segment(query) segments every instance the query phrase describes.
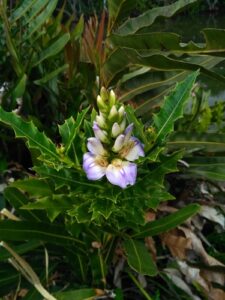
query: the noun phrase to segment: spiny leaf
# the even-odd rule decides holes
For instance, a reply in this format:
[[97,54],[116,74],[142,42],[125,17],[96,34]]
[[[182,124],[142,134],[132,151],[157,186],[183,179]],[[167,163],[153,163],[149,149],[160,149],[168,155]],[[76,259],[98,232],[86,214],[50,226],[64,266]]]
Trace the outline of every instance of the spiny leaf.
[[163,106],[158,114],[154,116],[154,122],[156,129],[156,137],[155,141],[159,143],[163,142],[167,135],[172,131],[174,126],[174,122],[178,119],[182,117],[183,113],[183,109],[184,105],[188,98],[192,88],[197,76],[198,76],[199,72],[198,71],[188,76],[188,77],[182,82],[177,85],[174,91],[172,91],[170,95],[166,98]]
[[150,253],[147,249],[144,243],[142,242],[131,239],[127,239],[123,242],[123,246],[124,248],[126,253],[129,266],[137,272],[142,275],[155,276],[157,273],[157,269]]
[[65,149],[65,153],[67,156],[70,151],[70,153],[72,152],[73,153],[71,158],[75,161],[77,165],[79,165],[79,161],[78,160],[76,151],[76,147],[74,143],[76,137],[79,132],[80,128],[87,113],[89,109],[89,107],[85,109],[80,113],[79,112],[75,121],[73,117],[68,118],[70,119],[65,120],[64,124],[59,126],[59,131],[62,138],[62,141],[64,145]]
[[18,180],[14,182],[9,186],[11,187],[15,187],[29,193],[32,196],[47,196],[52,194],[52,190],[48,184],[47,183],[47,182],[39,178],[27,178],[29,179]]
[[186,220],[194,215],[200,210],[201,206],[197,204],[191,204],[187,206],[174,213],[171,214],[158,220],[150,222],[144,226],[142,227],[140,231],[132,235],[132,237],[139,238],[141,238],[149,236],[154,236],[162,233],[174,228],[179,225],[186,221]]
[[39,131],[35,126],[32,121],[28,122],[24,121],[21,117],[12,112],[7,112],[2,109],[2,107],[0,107],[0,121],[10,126],[14,131],[16,135],[16,137],[21,138],[26,138],[28,147],[32,149],[32,148],[37,150],[40,151],[44,159],[51,161],[56,160],[54,161],[59,161],[59,157],[57,153],[56,148],[52,141],[42,132]]

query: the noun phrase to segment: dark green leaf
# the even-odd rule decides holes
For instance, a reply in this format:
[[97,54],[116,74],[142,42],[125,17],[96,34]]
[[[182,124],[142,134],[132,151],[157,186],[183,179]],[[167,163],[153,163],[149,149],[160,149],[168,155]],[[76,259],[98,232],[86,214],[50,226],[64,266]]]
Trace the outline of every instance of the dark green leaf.
[[70,34],[68,33],[66,33],[61,36],[57,38],[57,40],[52,43],[49,47],[43,50],[37,59],[37,60],[32,63],[32,66],[36,66],[46,59],[55,55],[61,51],[63,49],[70,39]]
[[154,276],[158,275],[157,274],[157,269],[150,253],[147,249],[144,243],[142,242],[131,239],[128,239],[123,242],[123,246],[125,250],[127,257],[127,259],[129,266],[137,272],[143,275]]
[[24,121],[23,119],[12,112],[8,112],[4,111],[0,106],[0,121],[12,127],[15,132],[17,138],[24,138],[27,140],[27,144],[29,148],[32,148],[36,149],[41,152],[42,155],[51,161],[55,160],[59,161],[59,157],[57,153],[56,148],[52,141],[42,132],[41,132],[37,129],[32,121],[28,122]]
[[132,34],[138,31],[143,28],[150,27],[155,21],[158,17],[161,17],[168,18],[172,16],[180,11],[184,8],[186,8],[193,3],[197,1],[198,0],[181,0],[167,6],[158,7],[154,8],[135,18],[128,19],[125,23],[123,23],[117,31],[117,33],[123,35]]
[[14,182],[9,186],[14,187],[15,187],[22,190],[27,192],[32,196],[43,196],[51,195],[52,193],[52,191],[48,184],[45,181],[38,178],[27,178],[29,179],[19,180],[18,180]]
[[69,246],[76,245],[77,249],[82,251],[82,247],[84,246],[84,243],[70,235],[65,231],[64,227],[58,225],[54,225],[49,223],[39,222],[15,221],[6,220],[0,222],[0,240],[9,241],[14,241],[35,240],[39,240],[44,242],[56,244],[60,244],[65,246]]
[[195,151],[199,150],[203,150],[206,152],[224,152],[225,150],[225,134],[219,133],[197,133],[175,132],[169,136],[169,139],[167,143],[169,149],[179,149],[184,148],[188,151],[194,152]]
[[141,228],[141,231],[133,235],[132,236],[132,237],[137,238],[141,238],[149,236],[154,236],[170,230],[181,224],[194,215],[199,211],[201,207],[197,204],[191,204],[187,206],[174,213],[155,221],[153,221],[147,224]]
[[34,213],[31,211],[26,211],[20,208],[22,207],[22,206],[27,204],[29,201],[29,199],[21,192],[17,189],[13,187],[7,187],[4,191],[4,196],[7,201],[14,207],[19,215],[20,216],[24,217],[25,219],[33,221],[33,220],[38,221],[44,220],[42,219],[44,218],[38,215],[39,214]]
[[43,77],[34,81],[35,84],[40,85],[44,85],[49,81],[56,77],[61,73],[67,70],[69,66],[68,64],[64,64],[64,65],[51,72],[47,74]]
[[75,290],[60,292],[54,294],[54,295],[57,299],[58,300],[73,300],[71,299],[78,300],[89,300],[94,299],[94,298],[96,295],[96,293],[94,289],[78,289],[80,290]]

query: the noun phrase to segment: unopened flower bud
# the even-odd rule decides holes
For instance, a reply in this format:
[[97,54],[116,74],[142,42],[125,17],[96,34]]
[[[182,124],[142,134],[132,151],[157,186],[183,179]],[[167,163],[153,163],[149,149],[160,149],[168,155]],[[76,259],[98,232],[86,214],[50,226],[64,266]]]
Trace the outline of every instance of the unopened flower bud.
[[107,99],[108,101],[108,93],[106,89],[107,88],[102,87],[100,93],[100,95],[103,101],[106,102]]
[[111,108],[113,105],[115,105],[116,99],[116,98],[115,94],[113,90],[111,90],[109,96],[109,103]]
[[121,132],[121,129],[118,123],[117,122],[113,124],[112,129],[112,135],[113,137],[117,137]]
[[118,112],[115,105],[113,105],[109,113],[108,119],[111,121],[116,121],[118,117]]
[[98,107],[101,111],[102,108],[103,110],[106,109],[106,106],[101,96],[98,95],[97,98],[97,103]]
[[125,129],[126,125],[126,120],[124,117],[122,121],[120,124],[121,131],[122,133]]
[[122,121],[122,117],[123,118],[125,114],[123,113],[125,113],[125,109],[123,105],[119,108],[118,113],[120,118]]
[[93,128],[95,135],[96,138],[100,140],[100,141],[104,143],[108,143],[109,141],[107,134],[108,133],[104,130],[100,129],[100,128],[97,123],[98,122],[94,122]]
[[104,129],[107,128],[106,120],[105,119],[102,113],[100,111],[100,115],[97,115],[96,117],[96,121],[100,128]]

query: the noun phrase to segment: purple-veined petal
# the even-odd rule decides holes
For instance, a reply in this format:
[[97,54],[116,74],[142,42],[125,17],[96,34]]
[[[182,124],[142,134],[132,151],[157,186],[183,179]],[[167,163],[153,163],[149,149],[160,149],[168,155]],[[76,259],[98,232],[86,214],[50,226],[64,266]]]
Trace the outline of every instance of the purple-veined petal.
[[129,161],[134,161],[140,157],[144,157],[145,155],[144,151],[143,146],[140,141],[136,138],[132,137],[131,140],[133,142],[133,146],[131,147],[130,147],[129,151],[127,151],[126,155],[122,156]]
[[106,176],[109,182],[115,185],[119,186],[124,189],[125,188],[130,184],[130,185],[134,185],[134,184],[136,180],[137,172],[137,168],[136,164],[120,160],[121,159],[116,159],[107,167],[106,172]]
[[120,135],[116,138],[116,139],[112,148],[113,151],[115,152],[119,152],[122,148],[124,144],[124,140],[125,136],[122,134]]
[[107,164],[106,160],[104,158],[96,156],[89,152],[88,152],[84,154],[83,159],[83,168],[89,180],[97,180],[101,178],[105,175]]
[[92,138],[88,138],[88,140],[87,147],[89,151],[93,154],[98,155],[105,156],[107,153],[99,139],[98,139],[94,137],[90,137]]
[[125,131],[125,143],[126,143],[130,140],[133,128],[133,123],[129,124]]
[[122,167],[115,166],[114,164],[111,164],[107,167],[106,172],[106,176],[108,180],[111,184],[119,186],[124,189],[125,187],[126,189],[127,183],[125,171],[122,168]]
[[127,184],[134,185],[136,181],[137,173],[137,165],[134,163],[127,162],[123,162],[123,169],[125,172],[126,176]]

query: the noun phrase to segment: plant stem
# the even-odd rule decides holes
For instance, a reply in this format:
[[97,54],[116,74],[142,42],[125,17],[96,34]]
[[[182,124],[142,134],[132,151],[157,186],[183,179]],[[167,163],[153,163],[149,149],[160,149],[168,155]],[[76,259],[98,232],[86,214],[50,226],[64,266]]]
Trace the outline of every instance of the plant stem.
[[141,285],[135,277],[129,272],[128,273],[129,276],[135,284],[143,295],[147,300],[153,300],[151,297]]

